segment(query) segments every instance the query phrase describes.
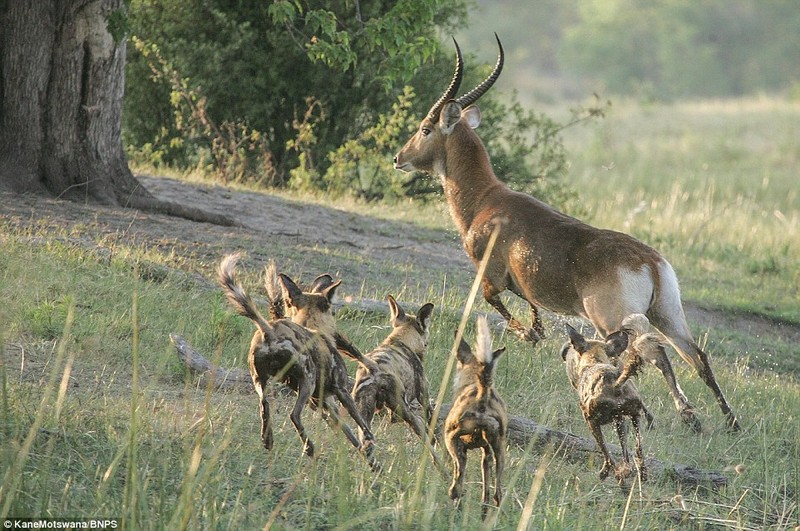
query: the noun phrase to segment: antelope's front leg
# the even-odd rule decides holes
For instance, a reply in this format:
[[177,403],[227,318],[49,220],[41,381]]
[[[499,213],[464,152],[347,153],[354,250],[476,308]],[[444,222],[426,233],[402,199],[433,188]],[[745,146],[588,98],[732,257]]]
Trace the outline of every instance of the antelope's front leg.
[[540,339],[546,338],[544,326],[541,320],[538,309],[534,304],[530,304],[531,322],[531,326],[533,331],[538,335]]
[[516,335],[522,340],[531,342],[535,344],[541,340],[540,334],[532,328],[527,328],[520,322],[513,317],[502,302],[496,289],[491,283],[484,279],[483,283],[484,293],[484,297],[487,302],[501,314],[508,324],[508,329]]

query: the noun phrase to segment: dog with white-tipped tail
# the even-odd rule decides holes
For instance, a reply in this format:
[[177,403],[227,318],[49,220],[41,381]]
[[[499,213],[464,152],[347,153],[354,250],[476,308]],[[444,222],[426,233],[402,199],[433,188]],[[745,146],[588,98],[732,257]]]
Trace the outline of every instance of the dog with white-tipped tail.
[[506,439],[508,426],[508,415],[506,405],[494,386],[493,377],[497,361],[506,349],[493,350],[486,316],[480,316],[477,320],[477,332],[476,347],[474,352],[462,338],[456,353],[458,362],[454,385],[454,402],[445,420],[444,431],[445,444],[452,459],[454,468],[453,480],[448,495],[457,503],[463,494],[467,451],[473,449],[481,449],[483,456],[482,466],[483,480],[482,513],[485,517],[490,501],[489,490],[492,462],[494,462],[495,483],[494,502],[498,507],[502,498],[502,477],[504,468]]

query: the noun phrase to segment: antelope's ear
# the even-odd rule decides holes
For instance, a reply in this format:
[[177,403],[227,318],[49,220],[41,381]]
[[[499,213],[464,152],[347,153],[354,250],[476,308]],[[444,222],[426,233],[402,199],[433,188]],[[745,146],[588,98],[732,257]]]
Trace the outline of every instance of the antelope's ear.
[[434,307],[432,303],[425,303],[419,310],[417,314],[417,320],[423,331],[426,332],[428,331],[430,325],[432,312]]
[[567,322],[566,326],[565,324],[572,346],[580,355],[589,350],[589,345],[585,338],[570,325]]
[[474,105],[467,108],[462,111],[462,118],[471,129],[475,129],[479,126],[481,119],[481,112],[477,106]]
[[618,356],[628,348],[628,337],[626,333],[621,331],[617,331],[609,335],[605,340],[606,346],[606,353],[610,356]]
[[451,100],[445,104],[440,113],[439,124],[440,129],[444,135],[449,135],[455,126],[462,118],[462,106],[455,101]]

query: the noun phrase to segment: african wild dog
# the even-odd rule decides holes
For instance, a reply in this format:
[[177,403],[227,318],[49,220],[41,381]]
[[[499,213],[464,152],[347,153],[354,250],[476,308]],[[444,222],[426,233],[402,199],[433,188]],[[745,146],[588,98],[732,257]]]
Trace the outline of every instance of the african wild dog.
[[[562,358],[566,363],[567,374],[578,392],[581,411],[604,457],[604,461],[600,473],[601,481],[613,472],[621,485],[630,474],[630,458],[626,444],[627,432],[625,417],[630,418],[636,437],[636,456],[639,478],[643,482],[647,477],[641,439],[640,416],[646,412],[640,395],[630,379],[641,369],[646,359],[661,356],[664,346],[657,334],[645,333],[648,323],[642,314],[635,314],[622,321],[623,330],[609,334],[604,341],[587,340],[570,325],[566,325],[570,340],[562,349]],[[621,444],[623,462],[616,465],[603,439],[602,426],[612,422]]]
[[495,465],[495,484],[494,503],[499,506],[502,496],[502,479],[505,457],[505,442],[508,424],[508,417],[505,403],[493,386],[493,375],[496,363],[505,349],[492,350],[488,324],[485,316],[480,316],[477,321],[477,331],[476,348],[474,353],[462,338],[457,350],[458,365],[454,385],[454,402],[445,420],[444,431],[445,443],[454,464],[454,476],[449,491],[450,498],[457,502],[463,495],[467,450],[481,448],[483,453],[482,469],[483,475],[483,513],[485,517],[489,501],[489,486],[492,458]]
[[[423,442],[430,452],[437,468],[444,470],[440,460],[431,446],[427,434],[427,427],[431,420],[432,410],[429,398],[429,386],[424,374],[423,361],[426,350],[433,304],[427,303],[422,306],[416,315],[406,313],[390,294],[388,299],[392,329],[388,337],[374,350],[365,355],[365,360],[357,370],[352,396],[366,424],[370,426],[374,413],[385,408],[391,412],[392,418],[405,421]],[[416,411],[415,401],[422,412],[422,418]]]
[[[324,418],[332,425],[338,425],[356,448],[363,449],[375,442],[372,434],[360,415],[347,391],[348,379],[346,367],[335,346],[335,320],[331,311],[332,298],[341,281],[333,282],[318,292],[304,292],[286,275],[278,275],[286,305],[291,308],[291,319],[265,320],[250,297],[236,280],[235,267],[240,257],[239,253],[224,256],[218,271],[219,281],[230,303],[239,314],[253,320],[257,327],[251,342],[248,359],[251,376],[260,401],[262,442],[267,451],[273,447],[273,439],[267,391],[268,381],[273,379],[281,382],[297,393],[297,399],[290,415],[291,420],[304,444],[304,451],[309,456],[314,456],[314,445],[307,435],[301,421],[301,413],[307,402],[314,408],[321,406]],[[333,397],[338,399],[365,434],[363,446],[348,426],[340,421]],[[375,470],[378,466],[370,459],[370,464]]]

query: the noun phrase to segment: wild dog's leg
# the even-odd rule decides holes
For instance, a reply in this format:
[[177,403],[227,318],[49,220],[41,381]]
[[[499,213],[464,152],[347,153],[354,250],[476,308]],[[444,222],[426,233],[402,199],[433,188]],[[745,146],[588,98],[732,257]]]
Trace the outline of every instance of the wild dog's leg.
[[259,403],[261,419],[261,437],[263,446],[267,450],[271,450],[273,446],[273,435],[271,423],[270,410],[265,387],[257,383],[255,386],[259,397]]
[[599,424],[587,418],[587,420],[590,430],[596,441],[604,458],[604,462],[600,472],[600,479],[605,480],[611,472],[613,472],[615,468],[615,464],[605,444],[601,427]]
[[482,517],[485,518],[488,508],[490,502],[490,498],[491,468],[493,456],[492,448],[488,444],[482,448]]
[[630,457],[627,445],[627,426],[624,417],[619,417],[613,421],[614,428],[618,436],[622,453],[622,462],[618,463],[615,469],[615,476],[620,483],[623,483],[626,478],[630,475]]
[[501,314],[508,324],[508,329],[518,336],[520,339],[536,343],[541,339],[540,335],[532,328],[527,328],[512,316],[500,299],[499,292],[495,286],[484,277],[482,282],[483,286],[483,293],[485,300]]
[[332,397],[327,395],[323,404],[323,410],[327,412],[326,420],[332,429],[340,429],[355,448],[360,450],[364,450],[364,456],[372,471],[376,472],[380,471],[381,467],[372,455],[373,445],[369,445],[365,448],[362,443],[356,436],[350,427],[342,421],[337,411],[337,406]]
[[442,473],[446,472],[445,468],[438,456],[427,436],[427,426],[420,417],[413,412],[409,407],[405,406],[401,404],[395,409],[394,413],[405,421],[414,432],[415,432],[431,455],[434,464]]
[[[655,423],[654,421],[654,417],[650,411],[646,407],[643,402],[641,404],[641,408],[646,420],[646,424],[648,429],[652,429]],[[628,380],[626,385],[628,385],[636,389],[637,389],[633,380]],[[636,392],[638,393],[638,389]]]
[[[635,453],[639,477],[640,481],[643,482],[647,480],[647,472],[644,458],[640,422],[640,416],[638,413],[631,416],[631,421],[634,430],[636,441]],[[641,410],[644,410],[643,405]]]
[[337,411],[337,406],[332,397],[327,396],[323,404],[323,409],[325,413],[324,417],[329,426],[333,429],[338,429],[342,431],[353,446],[358,449],[362,446],[359,440],[354,433],[346,423],[343,423]]
[[[371,422],[373,418],[377,402],[377,394],[376,383],[373,376],[369,374],[362,377],[362,373],[358,373],[351,395],[358,411],[367,426],[371,428]],[[365,443],[365,433],[359,426],[359,432],[361,443]]]
[[495,505],[499,506],[502,499],[503,494],[502,479],[504,471],[505,459],[505,436],[499,436],[494,438],[491,441],[495,462],[495,493],[494,497]]
[[[364,444],[369,445],[374,444],[374,437],[368,424],[364,420],[359,412],[353,399],[349,394],[338,386],[334,387],[334,393],[344,407],[362,431],[363,435]],[[363,450],[365,445],[360,445]]]
[[464,485],[464,473],[466,465],[466,450],[465,446],[456,433],[455,435],[446,437],[445,443],[453,461],[454,473],[452,482],[449,491],[449,496],[453,501],[458,502],[463,493]]
[[314,445],[307,435],[302,424],[301,417],[302,411],[309,400],[313,392],[313,385],[308,378],[303,378],[299,385],[297,398],[294,406],[290,414],[290,418],[294,426],[304,445],[304,451],[309,457],[313,457],[314,453]]

